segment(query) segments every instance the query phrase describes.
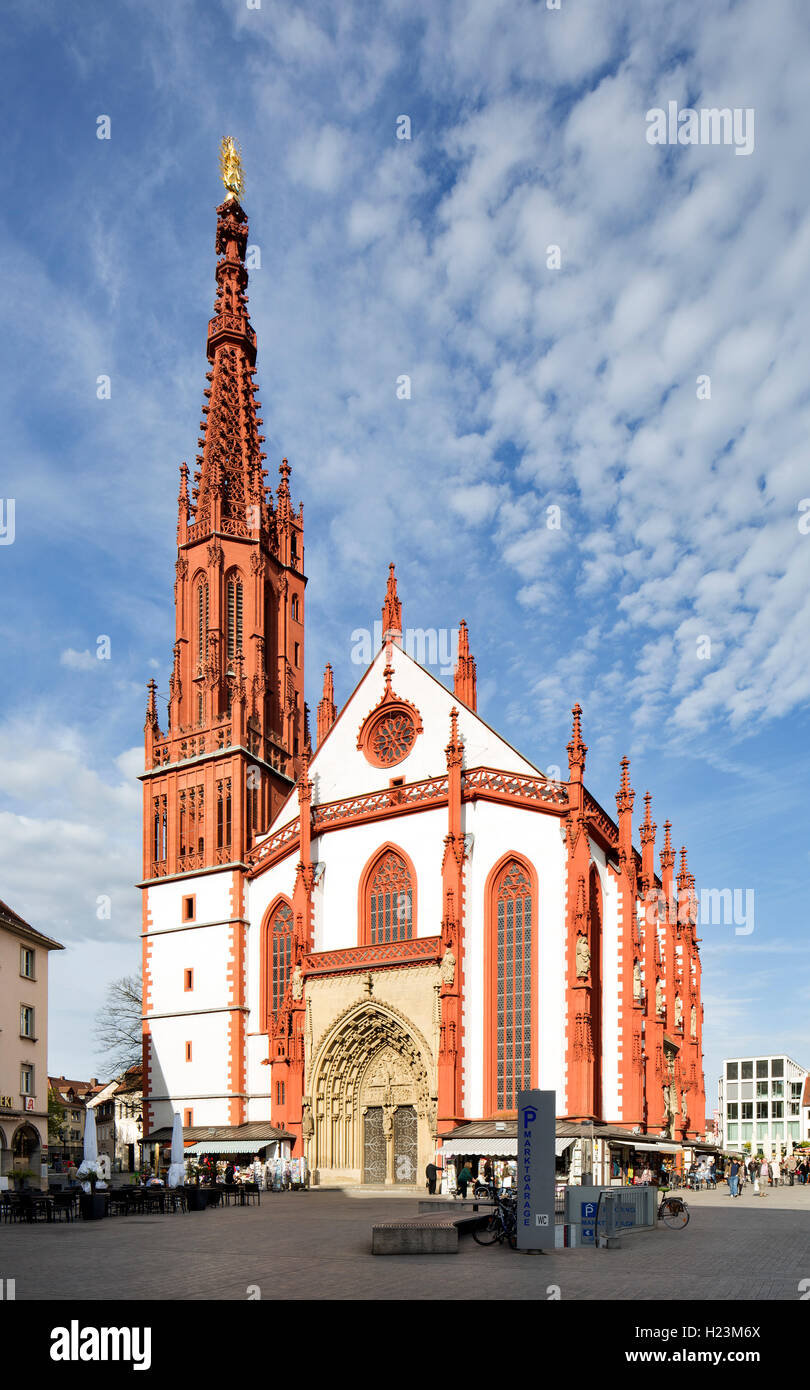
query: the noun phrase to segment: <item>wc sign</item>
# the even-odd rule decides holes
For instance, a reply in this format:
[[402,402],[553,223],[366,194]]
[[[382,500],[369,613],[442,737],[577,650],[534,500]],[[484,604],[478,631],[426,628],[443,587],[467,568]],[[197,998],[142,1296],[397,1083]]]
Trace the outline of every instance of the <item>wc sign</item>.
[[529,1090],[518,1093],[517,1183],[518,1198],[517,1217],[517,1249],[553,1249],[555,1244],[555,1173],[556,1093],[552,1091]]

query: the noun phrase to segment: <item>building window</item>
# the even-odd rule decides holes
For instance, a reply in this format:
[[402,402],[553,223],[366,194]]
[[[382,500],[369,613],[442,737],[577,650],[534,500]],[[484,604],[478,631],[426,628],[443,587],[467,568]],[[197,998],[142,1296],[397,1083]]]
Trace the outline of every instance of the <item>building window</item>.
[[738,1062],[727,1062],[726,1067],[726,1076],[728,1080],[738,1080]]
[[784,1093],[783,1088],[783,1081],[773,1081],[771,1084],[771,1090],[772,1096],[782,1098]]
[[735,1123],[727,1125],[727,1138],[729,1143],[736,1143],[738,1135],[738,1125]]
[[757,1097],[767,1097],[769,1093],[769,1086],[767,1081],[757,1081],[756,1086],[756,1093]]
[[485,977],[489,983],[488,1051],[485,1105],[491,1113],[516,1110],[518,1091],[530,1087],[533,1070],[533,1044],[534,1040],[532,986],[533,963],[536,955],[536,929],[531,876],[528,867],[516,858],[510,858],[496,871],[489,893]]
[[20,1091],[22,1096],[26,1097],[30,1097],[34,1095],[34,1069],[32,1065],[25,1064],[21,1066],[20,1077]]
[[768,1074],[768,1063],[767,1059],[756,1061],[756,1074],[757,1078],[767,1078]]
[[741,1109],[741,1117],[743,1121],[749,1120],[753,1119],[753,1102],[742,1102]]
[[771,1076],[782,1078],[784,1075],[784,1058],[777,1058],[772,1059],[771,1068]]
[[290,978],[292,965],[293,926],[293,916],[291,908],[285,903],[280,903],[274,915],[271,928],[272,938],[272,977],[271,1010],[275,1017],[282,1006]]
[[299,600],[297,595],[293,595],[291,599],[291,617],[296,620],[299,620],[300,609],[299,606]]
[[197,586],[197,674],[202,676],[208,651],[208,583],[202,579]]
[[276,1103],[281,1106],[285,1105],[286,1085],[285,1081],[277,1081],[276,1086]]
[[790,1082],[790,1096],[792,1100],[800,1100],[802,1092],[802,1082]]
[[729,1103],[727,1107],[727,1118],[730,1120],[738,1120],[738,1107],[737,1103]]
[[153,858],[156,862],[165,861],[167,852],[167,841],[166,837],[167,823],[167,799],[164,795],[153,797]]
[[182,917],[183,921],[190,921],[194,919],[195,915],[195,895],[184,896],[182,902]]
[[193,969],[187,968],[184,972],[184,991],[189,992],[193,990]]
[[183,1124],[184,1128],[189,1128],[193,1126],[193,1108],[185,1108],[184,1113]]
[[30,1006],[21,1005],[20,1012],[20,1033],[22,1037],[31,1038],[35,1038],[34,1027],[34,1008]]
[[227,582],[227,656],[230,661],[236,657],[237,653],[243,651],[243,586],[241,580],[231,577]]
[[204,789],[202,784],[195,787],[186,788],[180,792],[179,805],[179,853],[181,860],[188,855],[204,854]]
[[757,1101],[756,1108],[756,1116],[757,1120],[767,1120],[768,1116],[768,1105],[767,1101]]
[[231,785],[231,778],[217,781],[217,849],[230,848],[231,844],[231,820],[232,816]]
[[300,645],[297,641],[294,644],[294,664],[296,668],[300,668]]
[[378,856],[367,875],[363,917],[362,944],[381,944],[413,939],[414,933],[414,877],[403,853],[395,848],[386,847]]
[[185,1058],[186,1062],[192,1062],[192,1044],[190,1041],[186,1041],[185,1046]]
[[742,1080],[746,1080],[753,1079],[753,1060],[749,1061],[743,1061],[741,1064],[741,1076]]
[[727,1086],[727,1098],[731,1100],[735,1100],[739,1099],[739,1083],[732,1083]]
[[784,1119],[783,1101],[772,1101],[772,1118],[780,1120]]
[[21,947],[20,960],[20,975],[29,979],[35,979],[35,952],[32,948]]

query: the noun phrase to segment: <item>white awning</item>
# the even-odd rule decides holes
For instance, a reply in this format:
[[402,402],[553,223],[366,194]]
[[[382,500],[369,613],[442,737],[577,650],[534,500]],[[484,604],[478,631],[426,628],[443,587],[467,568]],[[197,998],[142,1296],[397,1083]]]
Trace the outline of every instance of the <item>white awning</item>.
[[557,1157],[561,1156],[571,1144],[575,1143],[575,1139],[573,1136],[568,1138],[557,1138],[555,1142],[555,1152]]
[[445,1158],[487,1156],[509,1159],[517,1159],[517,1138],[504,1136],[499,1138],[475,1138],[457,1141],[447,1139],[443,1141],[439,1154]]

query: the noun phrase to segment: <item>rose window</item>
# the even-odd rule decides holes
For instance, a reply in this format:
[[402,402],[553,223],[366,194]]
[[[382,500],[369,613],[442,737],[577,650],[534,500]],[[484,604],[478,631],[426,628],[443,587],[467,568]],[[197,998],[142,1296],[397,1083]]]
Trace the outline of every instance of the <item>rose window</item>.
[[415,741],[416,731],[413,719],[407,712],[399,711],[385,715],[376,725],[369,740],[369,750],[381,765],[387,765],[399,762],[408,755]]

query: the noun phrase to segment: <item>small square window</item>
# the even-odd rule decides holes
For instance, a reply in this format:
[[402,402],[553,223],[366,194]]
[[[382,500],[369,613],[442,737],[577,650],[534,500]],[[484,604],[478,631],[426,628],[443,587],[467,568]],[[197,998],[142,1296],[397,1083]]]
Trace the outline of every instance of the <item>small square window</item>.
[[182,917],[184,921],[189,921],[194,919],[196,910],[195,901],[195,895],[191,895],[183,897],[182,904]]
[[189,992],[193,990],[193,969],[186,969],[184,972],[184,988],[185,992]]

